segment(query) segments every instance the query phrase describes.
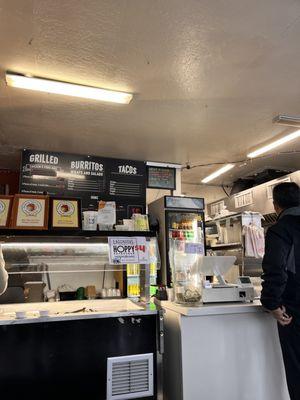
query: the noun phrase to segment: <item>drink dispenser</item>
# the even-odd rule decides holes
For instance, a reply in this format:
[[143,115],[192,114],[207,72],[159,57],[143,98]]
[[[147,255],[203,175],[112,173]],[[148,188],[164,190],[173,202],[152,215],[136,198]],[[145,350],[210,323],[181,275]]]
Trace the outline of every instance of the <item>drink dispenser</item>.
[[203,252],[198,243],[190,243],[189,241],[176,239],[170,239],[170,247],[169,254],[172,273],[172,278],[175,302],[181,304],[189,306],[198,306],[201,302],[202,294],[202,277],[200,271],[201,263],[203,259]]

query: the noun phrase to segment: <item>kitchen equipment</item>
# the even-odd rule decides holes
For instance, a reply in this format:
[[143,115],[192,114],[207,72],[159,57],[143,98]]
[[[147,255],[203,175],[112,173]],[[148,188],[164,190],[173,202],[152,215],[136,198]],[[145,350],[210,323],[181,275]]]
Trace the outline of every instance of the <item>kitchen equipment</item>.
[[45,294],[45,300],[49,302],[53,302],[55,301],[56,291],[54,290],[48,290]]
[[150,217],[159,221],[159,243],[162,260],[162,265],[161,270],[158,276],[159,283],[166,285],[170,288],[172,280],[170,260],[169,256],[170,244],[172,240],[177,239],[178,241],[194,243],[202,247],[203,255],[205,251],[204,212],[204,198],[198,198],[175,196],[165,196],[149,204],[148,210]]
[[[262,217],[259,213],[253,212],[243,212],[241,213],[220,218],[206,222],[206,237],[208,238],[216,235],[218,239],[217,243],[209,242],[207,249],[213,256],[237,256],[237,261],[236,263],[239,268],[239,275],[248,275],[252,277],[260,277],[262,273],[262,258],[249,257],[249,241],[244,240],[250,237],[248,234],[245,238],[245,233],[250,232],[251,228],[258,232],[253,237],[260,237],[263,241],[262,234]],[[263,246],[260,246],[260,253],[262,253]],[[250,250],[252,247],[252,241],[251,243]]]
[[85,298],[85,288],[83,287],[79,287],[76,292],[76,299],[79,300],[84,300]]
[[1,295],[0,299],[0,303],[3,304],[9,304],[24,303],[25,301],[25,296],[23,287],[18,287],[20,286],[16,287],[8,287],[5,293]]
[[44,282],[40,281],[35,281],[37,282],[26,282],[24,285],[25,302],[43,302],[44,300],[44,289],[46,285]]
[[[108,237],[103,235],[97,236],[88,236],[84,233],[77,232],[75,236],[63,236],[60,231],[49,235],[29,236],[30,240],[24,238],[22,233],[18,239],[13,235],[12,237],[2,236],[2,248],[11,286],[16,283],[21,283],[17,289],[18,297],[14,296],[6,297],[11,290],[10,286],[4,295],[0,296],[0,307],[4,300],[12,303],[24,301],[23,281],[42,281],[47,282],[47,289],[56,291],[54,300],[76,300],[76,288],[97,284],[98,291],[103,287],[121,289],[115,297],[128,296],[127,285],[131,278],[127,280],[126,271],[122,265],[109,265],[109,252]],[[147,282],[137,280],[138,286],[144,286],[149,299],[150,296],[150,284],[156,284],[156,272],[160,265],[160,256],[157,243],[157,238],[150,232],[138,238],[142,246],[149,243],[149,264],[138,269],[144,269],[144,273],[147,277]],[[133,236],[126,232],[122,232],[122,237]],[[140,247],[142,252],[147,247]],[[15,277],[22,278],[16,281]],[[139,279],[138,276],[131,279]],[[47,298],[47,290],[44,297]],[[52,300],[53,292],[50,292]],[[21,252],[22,257],[18,256]]]
[[60,301],[69,301],[76,300],[76,291],[59,291],[59,297]]
[[96,297],[96,287],[94,285],[90,285],[86,287],[85,292],[85,297],[90,300],[91,299],[95,299]]
[[253,302],[255,295],[254,287],[251,282],[250,278],[245,276],[239,277],[236,284],[230,284],[225,281],[224,275],[233,265],[236,260],[236,256],[206,256],[201,260],[200,271],[202,276],[215,276],[218,282],[210,285],[205,285],[202,289],[202,299],[203,303],[237,302]]

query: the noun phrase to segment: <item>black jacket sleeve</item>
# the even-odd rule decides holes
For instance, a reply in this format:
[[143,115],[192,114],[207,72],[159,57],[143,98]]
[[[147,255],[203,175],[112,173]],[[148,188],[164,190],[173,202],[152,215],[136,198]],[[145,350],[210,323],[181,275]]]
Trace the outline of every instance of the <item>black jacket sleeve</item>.
[[282,295],[285,289],[288,277],[286,267],[288,256],[291,250],[292,244],[288,242],[286,237],[282,231],[274,226],[269,229],[266,236],[265,253],[262,265],[263,271],[262,277],[263,281],[262,285],[261,302],[264,307],[269,310],[274,310],[281,306],[282,306]]

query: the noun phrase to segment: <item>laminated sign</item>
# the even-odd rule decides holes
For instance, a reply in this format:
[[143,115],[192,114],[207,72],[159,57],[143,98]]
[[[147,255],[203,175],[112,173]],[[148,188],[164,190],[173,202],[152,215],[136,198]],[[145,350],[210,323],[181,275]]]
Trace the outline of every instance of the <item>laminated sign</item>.
[[150,264],[149,247],[149,241],[144,237],[108,237],[109,249],[109,260],[110,264]]
[[185,242],[185,253],[188,254],[197,254],[204,255],[204,245],[200,243]]

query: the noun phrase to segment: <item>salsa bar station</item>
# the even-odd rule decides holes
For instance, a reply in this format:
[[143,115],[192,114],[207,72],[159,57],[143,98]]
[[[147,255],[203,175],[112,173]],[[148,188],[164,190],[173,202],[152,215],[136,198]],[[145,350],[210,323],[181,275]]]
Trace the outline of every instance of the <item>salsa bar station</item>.
[[[288,400],[283,367],[273,320],[262,309],[258,301],[259,291],[252,277],[246,276],[236,254],[215,252],[215,224],[220,234],[219,215],[205,218],[204,198],[180,196],[180,166],[101,157],[39,151],[23,149],[18,193],[0,195],[1,268],[8,277],[0,301],[0,380],[2,392],[10,394],[10,399],[20,399],[26,392],[30,399],[56,398],[67,392],[69,398],[80,399],[88,397],[104,400],[138,399],[199,400],[242,398],[246,399]],[[155,189],[165,190],[169,194],[146,204],[146,192]],[[271,370],[257,371],[257,363],[266,363],[266,347],[275,367]],[[262,382],[273,382],[275,373],[277,379],[271,390],[265,391]],[[253,226],[254,211],[253,216],[241,220],[243,226]],[[262,229],[261,218],[256,218],[257,229]],[[221,385],[214,385],[216,375],[221,378]],[[257,350],[255,361],[251,349],[255,346]],[[233,385],[238,375],[241,386]],[[246,372],[242,377],[239,369],[242,365]],[[244,390],[245,385],[249,387],[246,398]],[[224,225],[230,231],[232,223]]]

